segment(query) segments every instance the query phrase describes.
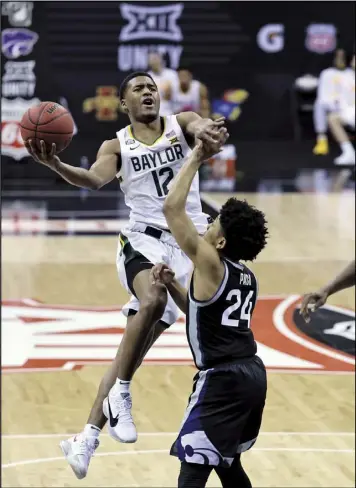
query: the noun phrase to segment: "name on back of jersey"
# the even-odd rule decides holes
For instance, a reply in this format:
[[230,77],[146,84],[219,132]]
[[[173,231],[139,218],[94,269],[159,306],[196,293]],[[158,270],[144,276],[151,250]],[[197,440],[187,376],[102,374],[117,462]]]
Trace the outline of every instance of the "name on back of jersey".
[[240,276],[240,285],[252,286],[251,285],[251,275],[249,274],[241,273]]
[[161,151],[154,152],[150,152],[136,156],[130,157],[131,164],[135,172],[137,172],[154,169],[172,162],[176,162],[184,158],[183,150],[181,144],[177,144],[166,148]]

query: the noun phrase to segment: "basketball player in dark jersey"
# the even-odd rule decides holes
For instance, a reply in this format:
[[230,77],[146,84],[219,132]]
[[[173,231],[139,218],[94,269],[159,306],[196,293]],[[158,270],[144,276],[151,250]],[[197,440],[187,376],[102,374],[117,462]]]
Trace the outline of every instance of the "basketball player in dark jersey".
[[266,373],[262,360],[256,355],[256,344],[250,327],[252,314],[256,303],[258,287],[254,273],[239,261],[254,260],[265,246],[268,233],[264,214],[244,201],[231,198],[224,204],[219,215],[203,237],[199,236],[185,209],[187,197],[192,181],[202,162],[213,154],[213,148],[199,142],[174,180],[164,204],[164,213],[169,227],[180,247],[194,263],[194,269],[188,293],[174,278],[173,272],[164,264],[156,265],[151,272],[152,287],[165,285],[176,303],[187,316],[187,336],[195,363],[199,371],[194,380],[194,386],[178,437],[172,447],[171,454],[179,457],[181,464],[178,488],[205,488],[210,472],[215,468],[224,488],[251,488],[251,483],[240,462],[241,453],[252,447],[259,432],[265,402],[267,386]]

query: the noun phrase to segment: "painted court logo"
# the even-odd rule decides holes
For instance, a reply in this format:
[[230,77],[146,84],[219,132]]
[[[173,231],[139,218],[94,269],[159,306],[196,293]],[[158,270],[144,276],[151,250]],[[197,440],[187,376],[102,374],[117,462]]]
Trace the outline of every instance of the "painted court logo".
[[[19,372],[39,370],[72,370],[88,365],[111,362],[115,355],[126,325],[126,319],[119,308],[90,308],[46,305],[30,299],[18,301],[3,301],[2,306],[2,367],[4,372]],[[320,322],[329,341],[327,343],[316,336],[308,336],[297,324],[299,296],[279,297],[272,297],[259,298],[252,320],[252,327],[258,347],[258,353],[270,371],[299,371],[320,373],[333,371],[344,372],[354,372],[355,361],[350,346],[355,337],[352,333],[352,322],[354,327],[355,316],[353,312],[336,307],[325,307],[315,314],[308,328],[318,330]],[[185,317],[182,315],[177,322],[164,333],[147,354],[145,361],[149,363],[162,364],[193,364],[185,332]],[[332,340],[333,336],[348,342],[341,345]]]

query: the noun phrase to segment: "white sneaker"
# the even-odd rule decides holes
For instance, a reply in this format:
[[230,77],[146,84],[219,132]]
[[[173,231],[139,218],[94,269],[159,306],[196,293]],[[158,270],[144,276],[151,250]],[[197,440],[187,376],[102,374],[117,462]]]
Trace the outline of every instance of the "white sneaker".
[[88,471],[90,460],[100,443],[98,439],[99,438],[86,436],[82,433],[68,439],[60,442],[60,446],[70,466],[78,479],[82,479],[86,477]]
[[112,438],[123,443],[133,443],[137,441],[137,431],[131,414],[132,402],[130,393],[116,393],[111,390],[103,402],[103,412],[109,421],[108,428],[109,433]]
[[340,156],[335,159],[334,162],[337,165],[355,165],[355,152],[347,151],[348,152],[343,152]]

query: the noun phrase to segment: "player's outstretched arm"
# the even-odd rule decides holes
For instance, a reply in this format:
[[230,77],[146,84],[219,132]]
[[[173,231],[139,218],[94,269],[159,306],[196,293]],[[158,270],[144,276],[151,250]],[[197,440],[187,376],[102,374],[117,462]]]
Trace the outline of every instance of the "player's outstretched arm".
[[306,294],[303,299],[300,311],[305,321],[309,323],[311,310],[313,312],[324,304],[328,297],[342,290],[355,285],[355,260],[353,260],[331,281],[317,292]]
[[39,151],[31,140],[26,142],[26,147],[28,151],[36,161],[47,166],[57,173],[70,184],[83,188],[96,190],[113,180],[120,168],[118,162],[120,155],[119,140],[113,139],[104,142],[100,148],[95,162],[89,170],[82,168],[72,166],[62,162],[56,154],[56,147],[54,143],[50,152],[46,152],[46,146],[44,141],[40,141],[41,151]]
[[183,112],[178,114],[177,115],[177,120],[183,132],[194,138],[199,139],[210,144],[214,144],[219,136],[219,129],[222,128],[225,122],[225,118],[221,117],[215,120],[214,121],[208,118],[202,118],[194,112]]
[[198,233],[193,223],[186,213],[186,202],[192,182],[202,162],[210,157],[219,151],[228,138],[228,133],[224,127],[220,131],[220,140],[213,145],[206,146],[200,140],[175,178],[164,203],[163,210],[168,226],[176,240],[179,246],[193,262],[196,268],[204,273],[214,274],[216,272],[219,280],[221,273],[221,264],[219,255],[215,248],[206,242]]
[[176,304],[185,315],[187,311],[187,290],[174,278],[175,274],[165,263],[160,263],[156,265],[151,269],[150,276],[153,284],[161,283],[166,286],[171,296]]

